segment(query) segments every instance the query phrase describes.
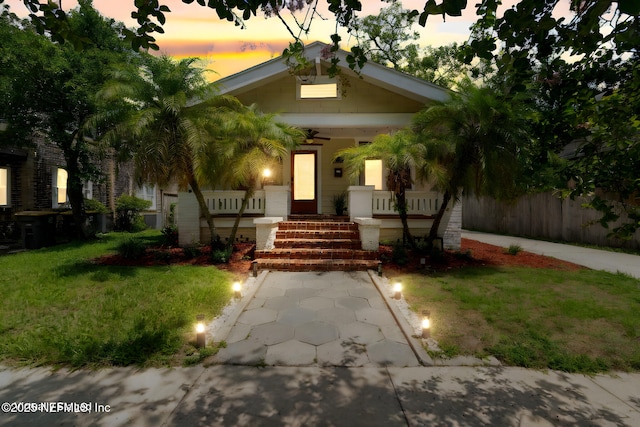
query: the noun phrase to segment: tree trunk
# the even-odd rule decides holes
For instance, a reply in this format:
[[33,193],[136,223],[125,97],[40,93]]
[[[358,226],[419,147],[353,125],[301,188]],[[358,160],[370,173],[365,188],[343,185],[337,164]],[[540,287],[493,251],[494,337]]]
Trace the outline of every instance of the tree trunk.
[[430,253],[433,248],[433,243],[437,237],[437,233],[443,217],[446,211],[448,204],[451,199],[451,194],[448,190],[444,193],[442,202],[439,210],[435,217],[428,236],[427,239],[427,246],[426,250]]
[[415,241],[411,233],[408,224],[408,219],[406,198],[406,194],[404,188],[398,193],[396,193],[396,200],[398,212],[400,217],[403,229],[403,240],[405,239],[411,249],[416,250],[416,245]]
[[236,216],[232,230],[229,239],[227,246],[228,249],[232,248],[234,243],[235,238],[239,225],[239,223],[248,204],[248,199],[253,196],[254,191],[253,188],[248,188],[245,192],[243,200],[239,211]]
[[220,240],[215,227],[213,218],[209,210],[199,185],[195,179],[192,175],[189,180],[189,183],[196,198],[200,209],[200,216],[205,218],[210,232],[210,243],[213,250],[220,249]]

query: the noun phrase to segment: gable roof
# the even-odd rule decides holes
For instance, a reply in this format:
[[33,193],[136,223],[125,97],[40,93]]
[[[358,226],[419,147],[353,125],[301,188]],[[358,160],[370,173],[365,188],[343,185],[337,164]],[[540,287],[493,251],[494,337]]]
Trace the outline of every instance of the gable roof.
[[[445,101],[449,99],[450,90],[440,86],[373,62],[369,60],[359,74],[365,81],[395,93],[425,104],[431,101]],[[282,55],[270,60],[224,78],[216,82],[221,94],[237,95],[256,88],[287,75],[290,72]],[[322,59],[322,51],[331,45],[321,42],[313,42],[305,47],[305,56],[312,61],[316,58],[321,58],[322,64],[329,65],[330,61]],[[356,76],[355,72],[346,65],[348,52],[340,49],[336,54],[340,60],[338,65],[344,74]]]

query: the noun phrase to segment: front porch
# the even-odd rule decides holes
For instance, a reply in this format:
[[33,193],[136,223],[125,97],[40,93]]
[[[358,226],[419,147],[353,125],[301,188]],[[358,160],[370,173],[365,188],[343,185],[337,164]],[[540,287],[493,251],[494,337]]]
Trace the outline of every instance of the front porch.
[[[392,194],[388,191],[374,190],[373,186],[348,186],[347,191],[348,199],[346,220],[357,225],[361,244],[360,250],[377,251],[380,242],[394,242],[402,238],[402,225],[398,214],[394,206]],[[289,186],[267,186],[255,192],[249,202],[239,226],[237,237],[238,241],[256,241],[256,250],[269,250],[274,248],[275,237],[281,223],[291,218],[291,192]],[[183,192],[178,194],[178,209],[177,220],[179,232],[180,246],[186,246],[209,241],[209,232],[206,222],[202,219],[195,196],[189,192]],[[209,210],[213,216],[217,231],[223,240],[228,237],[244,197],[244,191],[205,191],[204,195]],[[407,192],[407,200],[409,211],[409,225],[414,236],[419,237],[426,235],[429,231],[435,215],[440,206],[441,196],[438,192],[412,190]],[[448,208],[437,235],[443,239],[443,248],[457,250],[460,245],[461,209],[460,203]],[[316,212],[321,215],[327,212]]]

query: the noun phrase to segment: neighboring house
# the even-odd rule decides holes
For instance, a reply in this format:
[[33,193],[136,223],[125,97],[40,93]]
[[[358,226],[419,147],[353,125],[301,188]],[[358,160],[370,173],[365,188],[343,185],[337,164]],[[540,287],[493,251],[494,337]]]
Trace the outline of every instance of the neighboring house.
[[[7,248],[22,245],[30,249],[54,243],[54,234],[62,229],[67,221],[71,221],[70,207],[67,195],[67,175],[64,157],[59,148],[43,139],[38,139],[26,149],[5,144],[0,147],[0,247]],[[100,182],[85,182],[83,190],[86,198],[98,200],[113,211],[117,197],[124,193],[131,194],[152,201],[152,207],[143,213],[148,226],[161,228],[168,213],[170,203],[177,201],[177,191],[168,192],[155,186],[138,187],[134,181],[132,168],[127,165],[118,165],[111,159],[99,161],[105,179]],[[109,225],[95,224],[102,231],[107,231]]]
[[[277,120],[304,129],[308,135],[308,140],[291,154],[270,177],[264,179],[264,189],[257,191],[250,203],[238,233],[244,239],[257,239],[259,250],[265,243],[262,234],[269,234],[279,221],[298,214],[334,214],[333,197],[342,192],[348,192],[348,216],[363,227],[372,227],[379,232],[379,240],[394,241],[402,237],[402,228],[389,191],[385,187],[386,172],[381,160],[370,159],[359,182],[350,182],[344,173],[344,166],[340,160],[333,161],[335,153],[341,149],[370,142],[376,135],[393,132],[407,126],[414,114],[435,101],[446,101],[450,95],[447,89],[372,62],[367,63],[359,76],[346,67],[346,52],[335,53],[340,59],[341,72],[334,79],[328,76],[329,60],[323,56],[330,46],[316,41],[305,48],[305,55],[316,66],[304,75],[294,76],[281,56],[218,81],[221,93],[235,96],[246,105],[256,104],[262,112],[278,113]],[[442,197],[429,186],[416,183],[407,195],[412,232],[418,237],[427,234]],[[181,245],[208,240],[208,229],[200,214],[193,193],[178,193],[178,222]],[[223,238],[227,236],[245,192],[217,190],[204,193],[218,231]],[[439,235],[444,237],[444,247],[459,248],[461,211],[458,204],[453,227],[445,233],[452,211],[444,218]]]

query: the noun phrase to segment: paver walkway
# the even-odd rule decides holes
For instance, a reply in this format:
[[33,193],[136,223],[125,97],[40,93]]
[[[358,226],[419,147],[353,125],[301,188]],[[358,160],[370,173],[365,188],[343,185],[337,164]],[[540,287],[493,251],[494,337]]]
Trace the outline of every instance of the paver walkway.
[[246,308],[234,319],[229,320],[234,323],[227,337],[217,337],[227,342],[227,347],[220,350],[215,359],[219,363],[247,365],[370,367],[388,366],[405,367],[421,365],[415,353],[386,303],[367,272],[269,272],[252,297],[248,297]]

